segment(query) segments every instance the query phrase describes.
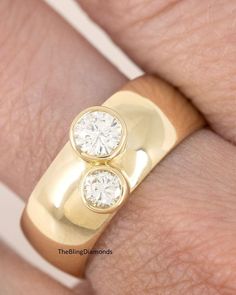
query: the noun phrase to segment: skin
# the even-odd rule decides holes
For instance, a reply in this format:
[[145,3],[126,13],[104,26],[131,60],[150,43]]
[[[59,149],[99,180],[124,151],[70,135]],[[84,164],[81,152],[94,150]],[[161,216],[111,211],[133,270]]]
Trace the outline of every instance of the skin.
[[[159,75],[181,90],[205,116],[210,126],[195,133],[178,146],[166,159],[161,162],[140,186],[126,205],[120,210],[98,242],[97,247],[110,247],[114,254],[109,256],[92,255],[86,271],[86,281],[72,290],[68,290],[22,260],[2,245],[0,253],[0,294],[31,294],[32,285],[36,284],[38,294],[95,294],[123,294],[198,294],[222,294],[227,295],[236,293],[236,204],[235,200],[236,182],[236,133],[235,64],[236,60],[235,23],[236,7],[234,1],[168,1],[135,0],[125,1],[82,0],[80,4],[97,23],[102,26],[119,46],[146,71]],[[25,200],[46,168],[67,140],[69,125],[76,114],[88,106],[99,104],[125,83],[126,79],[76,32],[42,2],[35,0],[1,0],[0,5],[0,143],[0,178],[12,189]]]

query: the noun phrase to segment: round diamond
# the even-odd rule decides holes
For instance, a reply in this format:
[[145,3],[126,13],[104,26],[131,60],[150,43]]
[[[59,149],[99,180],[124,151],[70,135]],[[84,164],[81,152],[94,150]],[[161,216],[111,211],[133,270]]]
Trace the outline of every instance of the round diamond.
[[83,193],[85,201],[92,207],[101,208],[107,208],[112,207],[119,201],[123,194],[122,184],[120,178],[114,173],[104,169],[99,169],[89,173],[85,178],[83,184]]
[[73,128],[73,137],[76,149],[89,156],[98,157],[105,157],[110,156],[113,152],[119,145],[122,139],[122,126],[120,121],[114,116],[104,111],[91,111],[84,114],[75,124]]

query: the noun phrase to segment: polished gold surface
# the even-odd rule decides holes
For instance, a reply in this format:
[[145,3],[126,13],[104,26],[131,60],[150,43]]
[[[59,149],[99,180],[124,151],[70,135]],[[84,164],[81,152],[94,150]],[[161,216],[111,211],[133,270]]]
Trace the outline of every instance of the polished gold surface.
[[[31,195],[22,219],[22,226],[25,233],[36,249],[48,260],[65,271],[75,275],[83,275],[85,264],[88,256],[64,257],[58,254],[58,248],[67,249],[71,248],[76,249],[92,248],[102,232],[115,213],[106,212],[102,214],[91,209],[85,203],[80,189],[80,185],[84,175],[94,167],[93,163],[83,159],[75,151],[69,141],[54,160],[37,185]],[[126,142],[113,159],[109,159],[109,166],[113,169],[117,169],[126,181],[124,199],[127,200],[128,191],[132,192],[155,166],[183,138],[203,125],[203,119],[187,101],[167,84],[152,77],[140,77],[140,86],[145,81],[145,86],[141,92],[129,87],[116,93],[107,100],[103,106],[112,110],[119,116],[126,126]],[[164,102],[161,100],[159,105],[157,100],[162,99],[163,91],[167,91],[165,96],[167,103],[175,107],[181,104],[181,110],[180,114],[175,114],[175,110],[165,111]],[[186,109],[188,116],[183,120],[182,115]],[[180,101],[179,103],[175,101],[176,96]]]

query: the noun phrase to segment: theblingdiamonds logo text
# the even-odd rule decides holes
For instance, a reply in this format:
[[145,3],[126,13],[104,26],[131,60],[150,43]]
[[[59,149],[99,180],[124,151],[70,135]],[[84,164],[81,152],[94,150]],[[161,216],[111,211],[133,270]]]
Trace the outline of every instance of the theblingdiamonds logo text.
[[112,250],[110,249],[83,249],[79,250],[75,249],[63,249],[59,248],[58,251],[59,254],[62,255],[81,255],[79,256],[86,255],[94,254],[97,255],[108,255],[112,254]]

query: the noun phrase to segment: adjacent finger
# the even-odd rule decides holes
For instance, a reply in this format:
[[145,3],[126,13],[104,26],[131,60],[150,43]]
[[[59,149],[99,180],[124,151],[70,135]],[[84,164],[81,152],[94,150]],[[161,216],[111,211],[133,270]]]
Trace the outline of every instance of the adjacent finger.
[[68,139],[68,130],[73,117],[86,107],[99,104],[108,97],[124,83],[125,79],[121,74],[89,45],[86,41],[47,6],[42,1],[30,0],[2,0],[0,4],[1,19],[0,26],[0,54],[1,58],[0,63],[1,72],[0,81],[0,178],[21,196],[27,198],[39,178]]
[[78,0],[93,19],[105,29],[116,43],[124,49],[132,59],[138,63],[145,71],[157,73],[181,89],[205,115],[213,128],[224,137],[236,143],[236,127],[235,123],[236,111],[235,87],[236,79],[235,73],[236,53],[235,30],[235,17],[236,3],[232,1],[170,1],[156,1],[134,0],[129,1],[123,0],[119,1],[113,0],[106,1],[94,0]]
[[125,294],[134,295],[138,294],[149,295],[186,294],[207,295],[224,294],[231,295],[236,294],[236,205],[235,201],[236,181],[236,158],[235,149],[232,145],[210,131],[204,129],[194,134],[177,147],[167,158],[162,161],[132,195],[127,203],[117,214],[95,248],[110,248],[114,254],[101,257],[100,255],[93,257],[87,270],[87,276],[97,293],[104,295],[109,294],[118,295]]
[[[28,294],[41,295],[43,294],[48,295],[54,294],[63,295],[71,295],[75,293],[70,290],[46,275],[35,268],[31,266],[20,258],[12,251],[5,245],[0,241],[0,259],[1,263],[0,272],[0,294],[9,295],[24,295]],[[90,295],[84,288],[84,291],[79,289],[79,286],[76,294],[83,294]]]

